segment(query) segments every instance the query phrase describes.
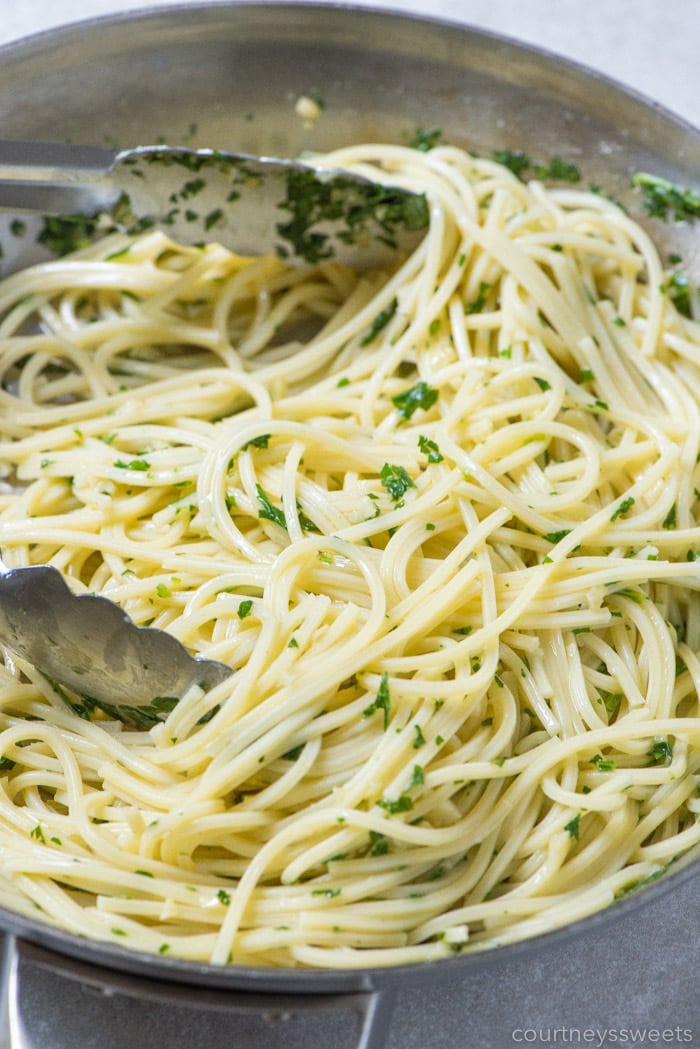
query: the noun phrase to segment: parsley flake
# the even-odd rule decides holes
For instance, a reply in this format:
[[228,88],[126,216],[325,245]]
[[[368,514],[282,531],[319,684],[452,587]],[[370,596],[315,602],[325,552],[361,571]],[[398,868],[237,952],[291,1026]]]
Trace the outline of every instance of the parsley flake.
[[283,510],[274,506],[264,491],[259,483],[256,486],[256,494],[262,508],[259,512],[259,517],[273,522],[285,529],[287,528],[286,518]]
[[389,494],[393,502],[396,503],[403,497],[409,488],[415,487],[414,483],[407,471],[401,466],[385,463],[380,472],[380,479],[382,484]]
[[422,380],[413,386],[391,398],[402,420],[409,420],[418,408],[427,411],[438,401],[439,391],[431,386],[426,382]]
[[429,463],[437,463],[443,461],[444,458],[440,451],[438,444],[436,442],[424,435],[420,435],[418,439],[418,446],[420,451],[426,455]]
[[700,196],[691,190],[680,186],[664,178],[643,172],[634,175],[632,181],[633,185],[640,187],[643,193],[644,206],[649,215],[666,221],[671,215],[676,222],[700,217]]
[[387,672],[384,672],[381,678],[379,688],[373,702],[363,710],[363,716],[368,717],[372,715],[378,710],[383,710],[383,725],[385,732],[389,723],[389,716],[391,707],[390,692]]
[[564,827],[564,828],[569,834],[572,839],[577,840],[579,839],[579,834],[580,814],[578,814],[570,820]]
[[372,342],[381,331],[385,328],[396,313],[398,308],[398,300],[395,296],[386,308],[378,313],[374,318],[371,324],[368,332],[361,341],[360,345],[365,346]]

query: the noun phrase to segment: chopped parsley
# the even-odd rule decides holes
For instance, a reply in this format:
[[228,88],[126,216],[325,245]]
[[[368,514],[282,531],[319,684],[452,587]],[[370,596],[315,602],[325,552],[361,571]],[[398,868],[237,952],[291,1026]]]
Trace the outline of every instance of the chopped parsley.
[[365,346],[372,342],[381,331],[385,328],[396,313],[398,308],[398,300],[395,296],[385,309],[379,312],[374,318],[371,324],[368,332],[361,341],[360,345]]
[[524,181],[528,178],[533,177],[543,180],[565,181],[573,183],[581,181],[581,173],[576,164],[555,156],[547,163],[533,161],[527,153],[521,150],[504,150],[495,150],[492,155],[493,159],[507,168],[520,179]]
[[671,216],[677,222],[700,217],[700,196],[692,190],[678,185],[664,178],[643,172],[633,175],[632,184],[642,189],[644,206],[649,215],[659,218],[665,221]]
[[426,382],[422,380],[413,386],[391,398],[402,420],[409,420],[418,408],[427,411],[438,401],[439,391],[431,386]]
[[93,240],[98,229],[99,218],[89,218],[84,215],[77,214],[61,216],[45,216],[43,229],[37,237],[37,242],[43,245],[56,255],[61,256],[86,246]]
[[543,539],[554,544],[558,543],[568,535],[569,535],[572,529],[566,528],[543,534]]
[[115,461],[113,465],[118,468],[139,472],[143,472],[147,471],[151,468],[151,464],[146,459],[140,458],[136,458],[128,461],[125,461],[120,459]]
[[569,834],[572,839],[577,840],[579,839],[580,814],[577,814],[566,824],[564,828]]
[[253,606],[253,599],[245,599],[239,605],[237,611],[238,618],[242,620],[248,617],[251,613]]
[[534,165],[534,172],[537,178],[544,180],[555,180],[575,183],[581,181],[581,173],[578,167],[574,163],[567,161],[558,156],[554,156],[547,165],[539,163]]
[[418,446],[420,451],[427,456],[429,463],[437,463],[443,461],[444,458],[440,451],[439,447],[436,442],[424,435],[420,435],[418,439]]
[[394,800],[387,800],[381,799],[376,804],[391,814],[396,814],[409,811],[413,808],[413,800],[407,795],[403,794]]
[[474,314],[483,311],[486,303],[486,295],[490,287],[489,283],[483,281],[480,282],[478,292],[476,298],[467,303],[466,310],[468,315]]
[[259,483],[256,486],[256,494],[262,508],[259,512],[259,517],[273,522],[285,529],[287,528],[286,518],[283,510],[273,505]]
[[428,205],[424,196],[343,175],[323,177],[312,169],[291,169],[286,175],[286,198],[279,206],[290,213],[289,221],[277,224],[277,232],[290,246],[282,248],[282,255],[293,254],[311,264],[332,258],[334,251],[329,233],[313,229],[316,225],[328,221],[342,223],[344,227],[336,236],[340,241],[351,244],[356,243],[372,231],[375,238],[394,246],[396,231],[401,228],[411,231],[427,228],[429,217]]
[[625,896],[657,880],[667,871],[669,865],[664,865],[642,879],[629,883],[623,887],[618,895],[618,898]]
[[373,702],[363,710],[363,717],[369,717],[379,710],[383,710],[383,725],[385,732],[388,726],[391,707],[390,692],[387,672],[384,672],[381,678],[379,688]]
[[398,504],[409,488],[416,487],[410,476],[404,467],[386,463],[382,467],[380,474],[380,479],[382,484],[389,494],[393,502]]
[[621,692],[610,693],[612,692],[601,691],[601,697],[603,700],[606,710],[610,713],[614,713],[620,706],[623,696]]
[[388,852],[389,846],[389,839],[383,834],[377,831],[369,830],[369,836],[370,846],[369,851],[369,855],[374,856],[379,856],[384,855]]
[[250,447],[259,448],[267,448],[269,444],[271,434],[262,434],[246,442],[242,446],[242,450],[245,450]]
[[674,271],[670,276],[664,286],[662,286],[662,291],[666,291],[678,311],[684,316],[692,319],[693,313],[691,298],[693,290],[689,278],[684,274]]
[[531,164],[530,158],[528,154],[521,150],[504,150],[495,150],[492,154],[493,159],[498,163],[506,167],[519,178],[524,178],[526,171],[530,168]]
[[425,776],[424,769],[419,765],[414,765],[412,772],[411,779],[408,785],[408,789],[418,786],[423,785],[425,781]]
[[411,148],[415,149],[421,152],[427,152],[439,145],[443,132],[442,128],[438,127],[430,128],[418,128],[409,144]]
[[667,739],[655,741],[648,754],[654,764],[659,765],[667,766],[671,763],[673,755],[673,748],[671,743]]
[[622,500],[610,517],[611,522],[616,521],[619,517],[627,512],[634,505],[635,501],[634,497],[630,496]]
[[420,725],[416,724],[414,727],[414,732],[413,749],[419,749],[424,746],[426,741]]

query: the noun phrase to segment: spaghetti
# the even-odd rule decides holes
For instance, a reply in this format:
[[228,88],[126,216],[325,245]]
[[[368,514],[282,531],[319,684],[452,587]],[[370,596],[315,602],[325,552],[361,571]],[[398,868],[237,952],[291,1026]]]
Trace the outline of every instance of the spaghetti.
[[442,145],[427,152],[370,144],[339,151],[328,162],[425,191],[431,205],[431,227],[421,246],[392,273],[356,275],[332,262],[297,271],[272,258],[243,259],[215,244],[187,249],[154,230],[133,239],[116,233],[66,258],[37,265],[0,283],[1,421],[0,547],[9,566],[52,563],[77,591],[108,595],[137,622],[169,630],[191,650],[230,664],[234,674],[207,695],[195,690],[152,728],[120,724],[66,696],[7,653],[0,674],[0,903],[85,936],[197,961],[271,966],[358,967],[404,963],[503,944],[550,929],[599,909],[657,874],[700,841],[700,573],[700,327],[673,304],[668,273],[643,228],[602,195],[520,180],[503,165]]

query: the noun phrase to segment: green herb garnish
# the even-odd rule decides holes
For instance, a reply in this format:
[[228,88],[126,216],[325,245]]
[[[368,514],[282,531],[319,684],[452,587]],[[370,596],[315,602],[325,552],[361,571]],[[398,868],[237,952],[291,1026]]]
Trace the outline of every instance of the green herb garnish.
[[146,460],[142,458],[137,458],[127,461],[121,460],[116,460],[113,465],[118,468],[139,472],[143,472],[147,471],[151,468],[151,464]]
[[285,529],[287,528],[286,518],[283,510],[273,505],[259,483],[256,486],[256,494],[262,508],[259,512],[259,517],[273,522]]
[[388,852],[389,846],[389,840],[384,834],[370,829],[369,834],[370,846],[369,851],[369,855],[374,856],[379,856],[384,855]]
[[379,312],[374,318],[371,324],[368,332],[361,341],[360,345],[363,346],[367,345],[374,340],[379,333],[384,329],[395,314],[398,307],[398,300],[395,296],[385,309]]
[[343,227],[336,235],[341,242],[353,244],[369,235],[391,246],[396,246],[396,234],[399,229],[416,231],[427,227],[429,219],[428,205],[424,196],[381,185],[370,181],[366,183],[344,175],[321,177],[314,170],[294,169],[288,172],[286,179],[286,196],[279,206],[290,213],[290,220],[277,224],[277,232],[290,246],[281,250],[283,256],[294,254],[311,264],[332,258],[334,250],[330,235],[313,228],[324,222],[341,222]]
[[486,294],[490,288],[490,284],[482,281],[479,285],[477,296],[475,299],[467,303],[466,310],[467,314],[469,315],[481,312],[484,308],[486,303]]
[[395,503],[402,499],[408,489],[416,486],[403,466],[401,466],[385,463],[380,472],[380,479],[382,484],[389,494],[392,499]]
[[700,196],[692,190],[681,186],[661,177],[643,172],[634,175],[632,181],[633,185],[640,187],[643,193],[644,206],[650,216],[659,218],[665,221],[671,216],[677,222],[700,217]]
[[581,181],[581,173],[578,167],[574,163],[566,161],[559,156],[555,156],[546,164],[534,164],[534,173],[538,179],[564,181],[573,183]]
[[521,150],[504,150],[495,150],[492,155],[494,160],[498,163],[506,167],[519,178],[524,178],[526,170],[530,168],[531,164],[530,158],[528,154]]
[[648,754],[654,764],[659,765],[667,766],[671,763],[673,755],[673,749],[672,745],[667,739],[655,741]]
[[573,182],[581,181],[581,173],[579,169],[574,163],[564,160],[558,156],[554,156],[548,163],[534,162],[527,153],[521,150],[504,150],[495,150],[492,155],[494,160],[511,170],[517,177],[523,180],[533,176],[542,180],[551,180]]
[[578,814],[570,820],[564,827],[564,828],[574,840],[578,840],[579,836],[580,814]]
[[413,807],[413,800],[407,795],[402,795],[394,800],[379,800],[376,804],[391,814],[395,814],[403,812],[410,811]]
[[572,529],[566,528],[543,534],[543,539],[554,544],[558,543],[568,535],[569,535]]
[[616,767],[615,761],[611,759],[603,759],[602,755],[596,754],[591,758],[591,762],[599,772],[613,771]]
[[620,516],[624,514],[634,505],[635,501],[634,497],[629,496],[622,500],[610,517],[611,522],[616,521]]
[[420,451],[427,456],[429,463],[437,463],[443,461],[444,458],[440,451],[439,447],[435,441],[421,434],[418,439],[418,446]]
[[688,318],[692,318],[693,314],[691,297],[693,289],[689,279],[686,275],[675,270],[670,276],[662,289],[666,291],[677,310],[684,316]]
[[266,449],[269,446],[270,434],[262,434],[246,442],[241,446],[241,450],[245,450],[250,447]]
[[98,228],[99,218],[91,218],[79,215],[49,216],[44,217],[44,227],[37,237],[38,242],[46,247],[57,256],[61,256],[73,252],[90,244],[94,238]]
[[438,401],[439,391],[431,386],[426,382],[422,380],[413,386],[391,398],[393,403],[402,419],[409,420],[418,408],[427,411]]
[[385,732],[388,726],[391,704],[387,672],[384,672],[381,678],[379,688],[373,702],[363,710],[363,716],[368,717],[372,715],[378,710],[383,710],[383,725]]
[[411,148],[413,148],[421,152],[427,152],[439,145],[443,132],[442,128],[437,127],[431,128],[418,128],[409,144]]
[[423,785],[425,781],[425,776],[424,769],[419,765],[415,765],[414,764],[410,781],[408,785],[408,789],[418,786]]

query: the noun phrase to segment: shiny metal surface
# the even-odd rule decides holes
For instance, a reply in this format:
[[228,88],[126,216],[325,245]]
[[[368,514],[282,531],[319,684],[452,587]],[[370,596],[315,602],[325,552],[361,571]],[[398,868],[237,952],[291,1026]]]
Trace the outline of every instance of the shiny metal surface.
[[[585,179],[635,207],[629,176],[642,168],[697,188],[700,171],[700,134],[647,102],[582,69],[502,39],[447,24],[340,6],[222,3],[155,11],[139,17],[118,17],[42,36],[0,51],[0,118],[6,137],[103,142],[124,147],[146,140],[180,141],[285,156],[367,140],[408,141],[417,127],[442,127],[447,139],[486,154],[497,148],[525,149],[538,160],[558,155],[578,163]],[[395,1049],[508,1049],[514,1031],[555,1024],[576,1028],[686,1025],[700,1042],[700,1011],[688,979],[698,961],[695,929],[700,912],[700,876],[691,864],[601,914],[528,943],[401,970],[315,973],[213,968],[139,956],[65,935],[25,918],[5,914],[2,923],[16,935],[51,951],[51,964],[68,974],[76,958],[106,970],[102,1017],[108,1017],[109,1038],[98,1043],[121,1049],[121,1014],[105,1007],[122,975],[171,983],[174,995],[186,983],[194,994],[299,995],[298,1006],[309,994],[320,1009],[326,995],[349,994],[364,1011],[377,995],[395,991],[398,999],[388,1034],[371,1022],[360,1036]],[[236,1018],[222,1019],[217,1032],[247,1049],[297,1044],[279,1026],[239,1036]],[[697,266],[697,234],[689,228],[655,225],[654,234]],[[312,89],[323,96],[326,109],[310,129],[294,112],[295,99]],[[31,254],[29,243],[9,235],[2,238],[6,272]],[[172,1030],[148,1028],[152,1008],[143,997],[142,1030],[152,1030],[148,1049],[174,1045]],[[322,1047],[339,1048],[340,1026],[330,1020],[323,1029]],[[187,1045],[197,1045],[194,1027],[181,1023]],[[84,1049],[67,1034],[55,1048]],[[309,1022],[308,1044],[320,1044],[316,1028]]]
[[0,211],[28,212],[72,220],[77,215],[100,219],[127,233],[160,226],[181,243],[195,245],[215,240],[240,255],[278,255],[293,264],[311,264],[331,258],[359,270],[391,264],[397,254],[413,251],[428,227],[428,214],[425,197],[337,170],[324,170],[286,158],[262,157],[219,149],[214,142],[202,149],[144,144],[123,151],[87,145],[0,140]]
[[192,657],[175,637],[163,630],[139,627],[115,604],[104,597],[73,593],[57,570],[50,566],[30,566],[7,570],[0,560],[0,641],[51,680],[74,691],[89,706],[94,703],[118,717],[148,726],[161,719],[195,684],[208,692],[231,675],[231,668],[213,660]]

